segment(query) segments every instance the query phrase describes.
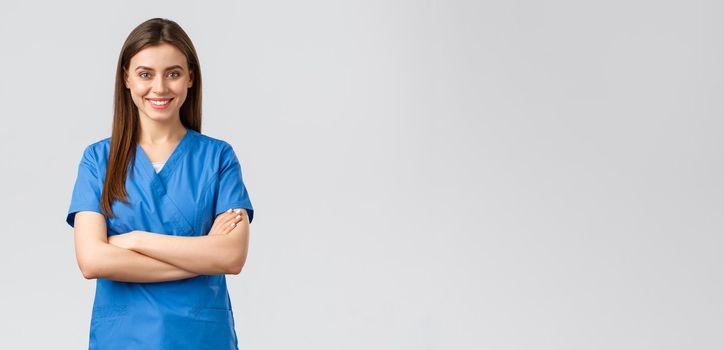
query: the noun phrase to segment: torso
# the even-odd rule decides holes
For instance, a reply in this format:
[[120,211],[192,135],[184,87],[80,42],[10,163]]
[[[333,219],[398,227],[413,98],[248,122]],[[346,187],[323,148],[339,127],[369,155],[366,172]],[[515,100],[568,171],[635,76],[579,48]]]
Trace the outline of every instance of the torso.
[[[186,279],[153,283],[130,283],[101,278],[97,279],[90,328],[90,349],[120,348],[124,346],[154,349],[215,349],[234,350],[238,349],[231,303],[224,274],[212,275],[200,275]],[[226,196],[231,190],[220,186],[221,166],[235,160],[230,144],[189,130],[187,138],[172,145],[138,145],[136,157],[126,182],[128,204],[116,200],[111,207],[116,216],[106,218],[108,236],[138,230],[178,236],[201,236],[209,231],[218,212],[231,207],[252,207],[234,196]],[[110,137],[92,145],[92,154],[97,161],[98,187],[102,189],[110,146]],[[166,162],[161,172],[156,173],[151,163],[159,161]],[[246,193],[242,187],[239,192]]]

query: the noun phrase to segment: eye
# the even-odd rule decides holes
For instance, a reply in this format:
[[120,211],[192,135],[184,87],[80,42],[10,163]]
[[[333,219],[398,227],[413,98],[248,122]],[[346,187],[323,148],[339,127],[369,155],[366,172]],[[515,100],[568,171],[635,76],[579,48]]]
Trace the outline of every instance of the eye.
[[150,76],[151,75],[147,72],[143,72],[139,73],[139,75],[140,77],[145,79],[146,78]]
[[176,78],[180,76],[180,73],[177,71],[173,71],[169,73],[169,77],[170,76],[174,78]]

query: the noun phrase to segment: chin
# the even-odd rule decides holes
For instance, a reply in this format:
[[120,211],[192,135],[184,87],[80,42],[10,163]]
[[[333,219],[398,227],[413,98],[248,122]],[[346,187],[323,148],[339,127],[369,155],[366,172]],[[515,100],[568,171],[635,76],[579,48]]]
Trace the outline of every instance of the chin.
[[145,113],[148,118],[156,122],[166,122],[173,119],[173,117],[171,117],[175,114],[170,111],[164,111],[160,113],[157,111],[146,111]]

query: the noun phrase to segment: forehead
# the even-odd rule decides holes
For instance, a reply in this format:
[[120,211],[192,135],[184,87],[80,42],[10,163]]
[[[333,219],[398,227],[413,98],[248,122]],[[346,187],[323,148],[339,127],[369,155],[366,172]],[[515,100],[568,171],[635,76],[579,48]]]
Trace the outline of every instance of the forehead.
[[172,45],[165,43],[159,45],[146,47],[134,55],[131,59],[129,65],[131,70],[135,69],[139,66],[143,66],[159,70],[163,70],[170,66],[179,65],[183,67],[187,67],[187,61],[185,56],[179,49]]

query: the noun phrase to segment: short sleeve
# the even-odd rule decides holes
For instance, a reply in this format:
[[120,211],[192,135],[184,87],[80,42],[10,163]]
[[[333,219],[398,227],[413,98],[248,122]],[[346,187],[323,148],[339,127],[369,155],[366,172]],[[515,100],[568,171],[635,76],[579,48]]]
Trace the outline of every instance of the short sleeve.
[[226,143],[221,153],[220,164],[215,196],[215,216],[231,208],[243,208],[247,210],[250,224],[252,222],[254,213],[249,194],[243,180],[241,167],[233,148]]
[[79,165],[74,187],[72,193],[71,200],[67,216],[66,221],[71,227],[74,227],[75,214],[80,211],[94,211],[102,214],[100,206],[100,199],[102,189],[98,174],[97,162],[93,154],[90,145],[85,149]]

